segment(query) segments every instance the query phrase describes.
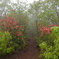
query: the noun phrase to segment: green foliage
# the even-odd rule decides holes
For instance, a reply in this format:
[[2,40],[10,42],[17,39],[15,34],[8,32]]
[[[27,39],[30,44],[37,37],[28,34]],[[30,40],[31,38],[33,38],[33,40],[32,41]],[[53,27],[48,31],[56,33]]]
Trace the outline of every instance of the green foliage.
[[22,49],[26,46],[26,44],[25,40],[21,37],[21,38],[16,40],[13,45],[14,45],[15,50],[19,49],[17,50]]
[[57,39],[59,35],[59,27],[55,26],[57,27],[53,27],[51,28],[52,32],[52,36],[53,34]]
[[59,59],[57,58],[59,57],[54,54],[50,52],[46,52],[45,54],[44,52],[45,59]]
[[7,48],[7,49],[6,53],[10,53],[14,51],[14,47],[10,46],[12,47]]
[[14,51],[14,47],[13,47],[11,42],[13,41],[11,41],[12,37],[9,32],[0,32],[0,56],[3,55],[8,54],[6,53],[10,53]]
[[44,34],[43,36],[35,37],[36,44],[38,45],[43,42],[46,42],[47,44],[51,44],[52,42],[50,35],[48,35]]
[[18,39],[13,41],[12,38],[12,37],[9,32],[0,32],[0,55],[5,55],[5,54],[14,52],[16,50],[21,49],[25,47],[26,43],[24,39],[22,37]]
[[[13,46],[14,50],[21,49],[21,48],[24,48],[26,44],[25,42],[24,37],[25,36],[24,33],[21,32],[24,30],[24,26],[21,25],[19,26],[18,23],[16,22],[15,18],[12,17],[8,17],[6,16],[6,19],[3,19],[2,22],[1,22],[1,20],[0,20],[0,24],[1,26],[0,27],[1,27],[1,31],[4,31],[5,32],[5,31],[8,31],[12,35],[12,40],[11,40],[12,42],[11,42],[12,46]],[[11,51],[10,49],[12,49],[12,48],[6,49],[8,50],[7,53]],[[3,26],[3,24],[5,25]],[[1,23],[2,23],[2,24]],[[5,23],[5,24],[4,24]],[[7,27],[6,27],[7,26]],[[10,44],[10,43],[9,43]]]
[[46,49],[47,45],[45,42],[43,42],[40,44],[39,45],[42,50],[45,49]]
[[[45,1],[41,0],[40,1],[36,1],[32,4],[30,4],[31,9],[30,7],[29,10],[28,10],[30,14],[32,17],[30,17],[31,21],[32,19],[33,21],[36,25],[37,28],[39,26],[36,24],[47,26],[50,24],[55,24],[59,25],[59,11],[58,13],[59,10],[58,5],[59,7],[59,3],[57,1],[59,0],[43,0]],[[37,31],[38,31],[38,30],[37,29]]]
[[43,42],[41,42],[45,44],[41,44],[39,45],[41,49],[41,53],[40,57],[43,57],[45,59],[59,59],[59,44],[57,43],[54,44],[54,46],[49,45],[51,46],[47,45],[47,43]]
[[42,35],[44,36],[35,37],[35,39],[37,43],[38,46],[40,42],[41,44],[43,40],[45,42],[49,45],[54,45],[53,41],[55,40],[53,39],[57,39],[59,36],[59,27],[57,26],[49,28],[51,29],[51,33],[49,35],[45,34]]
[[[41,41],[43,42],[38,44],[40,45],[39,46],[41,50],[41,55],[39,56],[45,59],[59,59],[59,27],[55,26],[57,27],[51,27],[51,35],[50,33],[49,38],[52,40],[48,42]],[[49,43],[51,44],[48,44]],[[52,43],[53,43],[53,44],[52,45]]]
[[40,37],[35,37],[36,44],[38,47],[39,43],[41,43],[42,40],[40,40]]

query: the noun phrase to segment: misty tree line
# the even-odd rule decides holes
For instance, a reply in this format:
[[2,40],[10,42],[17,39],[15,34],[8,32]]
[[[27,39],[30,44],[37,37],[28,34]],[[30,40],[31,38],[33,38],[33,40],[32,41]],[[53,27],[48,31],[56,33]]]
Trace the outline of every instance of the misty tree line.
[[55,24],[59,25],[59,0],[46,0],[42,1],[44,0],[35,1],[31,4],[29,4],[29,8],[27,4],[28,3],[22,2],[19,1],[21,0],[17,0],[17,3],[12,3],[12,1],[10,0],[0,0],[0,18],[3,18],[1,17],[9,15],[13,13],[14,13],[16,17],[17,15],[22,16],[26,16],[24,15],[28,16],[26,18],[30,17],[28,18],[31,19],[34,23],[35,21],[36,25],[42,24],[40,25],[46,25],[46,26],[50,24]]

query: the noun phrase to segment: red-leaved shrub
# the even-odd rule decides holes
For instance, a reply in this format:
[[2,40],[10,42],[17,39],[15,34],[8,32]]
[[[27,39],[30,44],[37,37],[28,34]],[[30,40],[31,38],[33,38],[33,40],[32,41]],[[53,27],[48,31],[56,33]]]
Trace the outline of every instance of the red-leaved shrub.
[[51,32],[50,28],[43,26],[44,27],[40,27],[41,35],[42,37],[43,35],[44,34],[48,34],[46,35],[50,34],[50,30]]
[[23,29],[24,29],[22,25],[19,26],[15,18],[11,17],[7,17],[6,15],[5,19],[0,19],[0,27],[2,31],[6,31],[10,32],[12,36],[21,36],[22,34]]

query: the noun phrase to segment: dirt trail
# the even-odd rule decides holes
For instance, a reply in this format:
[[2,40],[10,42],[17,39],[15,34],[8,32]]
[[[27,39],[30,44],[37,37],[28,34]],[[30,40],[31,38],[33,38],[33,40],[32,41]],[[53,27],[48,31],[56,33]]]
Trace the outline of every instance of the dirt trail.
[[23,50],[15,52],[14,54],[6,56],[7,57],[0,58],[1,59],[40,59],[39,56],[40,52],[39,54],[39,50],[36,46],[34,39],[31,37],[31,39],[29,41],[27,46],[25,46],[27,47],[23,49]]

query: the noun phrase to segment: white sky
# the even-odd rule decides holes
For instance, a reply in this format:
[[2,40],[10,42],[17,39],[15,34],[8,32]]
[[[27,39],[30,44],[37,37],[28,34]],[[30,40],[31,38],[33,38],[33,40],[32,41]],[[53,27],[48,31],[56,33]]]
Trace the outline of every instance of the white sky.
[[[29,3],[33,3],[35,1],[39,1],[37,0],[19,0],[21,1]],[[13,1],[15,4],[17,0],[13,0]]]
[[37,0],[27,0],[29,4],[30,3],[33,3],[35,1],[39,1]]

